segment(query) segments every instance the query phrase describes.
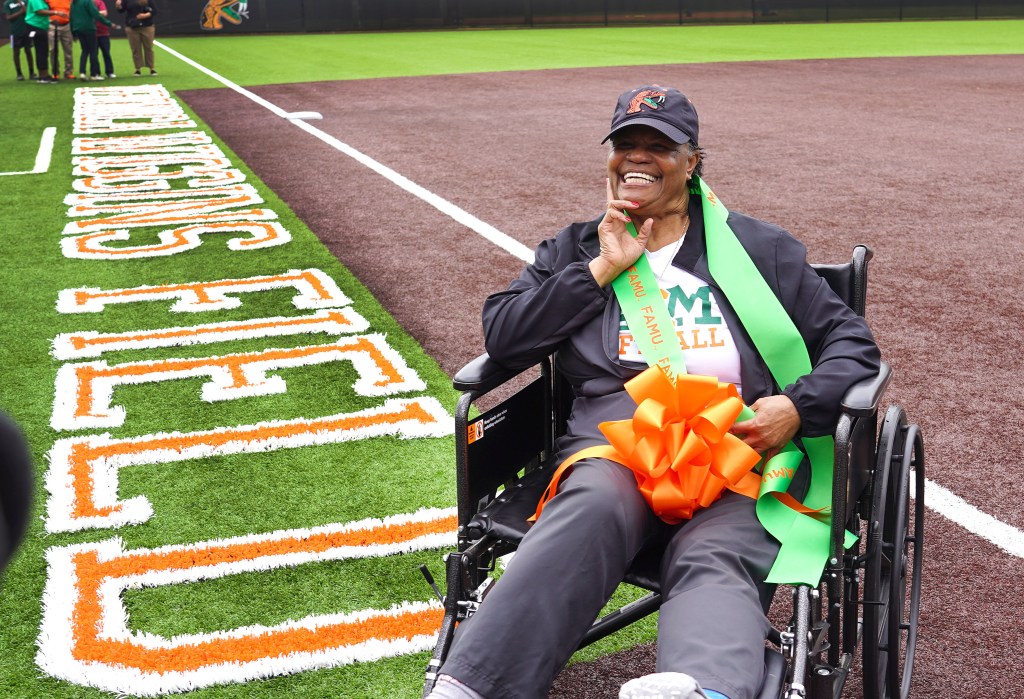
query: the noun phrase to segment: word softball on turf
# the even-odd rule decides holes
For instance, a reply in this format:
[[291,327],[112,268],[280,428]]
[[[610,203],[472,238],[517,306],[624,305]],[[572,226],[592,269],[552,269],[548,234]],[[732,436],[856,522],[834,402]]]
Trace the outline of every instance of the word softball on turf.
[[[59,292],[55,310],[83,319],[129,303],[142,319],[149,313],[199,314],[195,323],[166,323],[159,328],[80,329],[54,337],[51,355],[63,364],[57,368],[51,426],[61,432],[133,426],[136,405],[116,403],[119,386],[205,379],[198,400],[230,402],[289,391],[279,370],[347,361],[355,372],[350,385],[336,387],[375,405],[324,416],[265,420],[252,424],[113,437],[110,433],[63,436],[49,448],[45,529],[50,535],[138,526],[154,517],[154,503],[144,494],[119,498],[121,469],[147,465],[169,470],[185,462],[243,454],[268,453],[384,438],[409,440],[450,437],[454,421],[416,373],[324,270],[307,268],[220,279],[185,279],[116,288],[77,286]],[[150,696],[382,658],[431,648],[441,615],[437,602],[397,600],[387,608],[316,614],[274,625],[254,625],[166,637],[134,629],[121,593],[133,588],[172,586],[316,562],[392,556],[455,544],[455,514],[452,507],[330,525],[151,548],[128,548],[120,538],[49,547],[36,661],[52,677],[121,694]],[[286,245],[293,239],[259,193],[161,85],[76,90],[72,188],[60,248],[68,259],[149,265],[151,258],[201,254],[213,234],[227,234],[223,245],[234,254]],[[290,293],[295,315],[248,314],[247,318],[201,322],[204,313],[259,307],[258,295]],[[186,349],[287,337],[296,341],[315,333],[332,335],[328,342],[199,356]],[[142,351],[180,347],[175,356],[119,362],[117,352]]]

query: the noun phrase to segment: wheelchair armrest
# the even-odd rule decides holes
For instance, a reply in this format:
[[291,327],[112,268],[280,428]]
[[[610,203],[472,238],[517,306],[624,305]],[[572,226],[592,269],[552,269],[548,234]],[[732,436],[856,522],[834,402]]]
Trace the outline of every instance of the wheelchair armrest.
[[879,372],[875,376],[861,381],[855,384],[847,391],[842,400],[841,405],[844,412],[855,417],[868,417],[876,413],[880,401],[892,377],[891,367],[886,363],[882,361]]
[[472,392],[478,396],[488,392],[505,383],[524,371],[524,368],[516,369],[510,368],[497,362],[484,353],[467,364],[457,372],[453,379],[453,387],[460,392]]

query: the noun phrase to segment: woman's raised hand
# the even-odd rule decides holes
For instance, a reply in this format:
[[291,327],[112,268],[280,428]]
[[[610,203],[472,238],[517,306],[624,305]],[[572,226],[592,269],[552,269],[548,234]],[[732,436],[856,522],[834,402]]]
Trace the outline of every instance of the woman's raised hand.
[[653,219],[646,219],[638,229],[636,239],[629,232],[625,224],[631,220],[628,212],[638,206],[635,202],[615,199],[611,187],[610,181],[606,181],[607,185],[606,190],[608,206],[605,216],[598,226],[600,245],[600,254],[590,262],[589,267],[599,285],[605,287],[620,274],[634,264],[646,248],[647,241],[653,226]]

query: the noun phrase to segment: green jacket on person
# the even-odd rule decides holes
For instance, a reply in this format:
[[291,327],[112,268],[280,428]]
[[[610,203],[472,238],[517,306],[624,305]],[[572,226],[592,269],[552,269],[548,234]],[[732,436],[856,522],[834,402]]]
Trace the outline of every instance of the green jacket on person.
[[50,18],[49,14],[50,10],[46,0],[27,0],[26,14],[25,19],[26,24],[36,30],[48,31],[50,22]]
[[113,26],[113,22],[100,13],[93,0],[72,0],[70,16],[70,21],[72,33],[77,34],[86,33],[95,34],[96,30],[95,22],[99,21],[109,26]]

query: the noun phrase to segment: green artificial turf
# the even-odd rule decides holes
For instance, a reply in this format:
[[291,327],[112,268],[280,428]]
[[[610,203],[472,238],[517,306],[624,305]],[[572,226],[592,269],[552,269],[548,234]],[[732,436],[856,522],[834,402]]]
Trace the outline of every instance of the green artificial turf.
[[[264,274],[314,266],[332,275],[377,332],[382,332],[450,411],[455,401],[447,378],[303,224],[228,148],[214,138],[260,192],[294,238],[289,245],[244,253],[228,251],[224,236],[208,235],[200,249],[178,256],[109,262],[66,259],[60,253],[61,231],[68,220],[63,199],[71,190],[72,111],[76,81],[45,85],[14,83],[7,46],[0,47],[0,95],[4,126],[0,133],[0,172],[31,170],[44,127],[58,127],[53,161],[47,173],[0,178],[0,236],[4,290],[0,306],[0,406],[24,427],[39,476],[46,470],[46,453],[60,435],[49,427],[58,362],[48,352],[56,334],[80,330],[115,331],[297,313],[285,292],[246,295],[242,308],[183,318],[162,302],[111,307],[101,314],[59,315],[54,306],[59,290],[83,285],[105,288]],[[49,547],[121,537],[126,548],[154,547],[347,521],[454,504],[452,439],[386,439],[124,468],[119,477],[121,499],[143,494],[152,502],[155,516],[141,525],[47,536],[40,521],[47,495],[38,479],[31,529],[0,590],[0,698],[107,697],[103,692],[46,677],[33,662],[45,573],[44,554]],[[1024,21],[953,22],[566,29],[284,36],[211,36],[164,39],[165,44],[241,85],[489,71],[689,62],[1024,52]],[[316,563],[195,583],[129,591],[124,597],[133,629],[170,636],[386,605],[395,600],[427,600],[430,594],[415,568],[425,562],[441,577],[440,551],[426,551],[380,559]],[[351,393],[352,368],[344,362],[282,371],[288,393],[212,404],[199,401],[200,379],[119,387],[113,396],[129,410],[125,426],[105,431],[117,439],[170,430],[194,430],[356,410],[377,403]],[[195,691],[189,697],[417,697],[427,654],[422,653]],[[103,358],[112,363],[162,357],[199,356],[329,341],[322,335],[116,353]],[[221,86],[215,80],[158,49],[160,80],[170,91]],[[654,617],[578,654],[577,659],[625,647],[654,636]],[[122,74],[130,63],[126,41],[114,39],[115,62]],[[133,232],[133,243],[155,240],[155,230]],[[98,86],[138,85],[140,79],[124,77]],[[635,590],[622,589],[618,599],[635,598]]]
[[[0,405],[23,426],[39,476],[46,470],[46,453],[58,438],[105,432],[118,439],[160,432],[200,430],[357,411],[381,404],[382,399],[357,395],[351,387],[356,375],[351,363],[339,362],[275,371],[287,381],[288,393],[210,403],[200,400],[201,378],[117,387],[112,401],[128,410],[124,426],[57,433],[49,425],[58,362],[50,356],[50,342],[58,333],[86,330],[112,332],[274,316],[305,315],[291,305],[292,289],[242,295],[241,308],[195,314],[171,313],[168,301],[109,306],[103,313],[61,314],[54,308],[59,290],[85,286],[107,288],[266,275],[291,269],[318,268],[329,274],[368,321],[425,381],[428,389],[451,413],[456,399],[449,380],[308,229],[223,143],[217,143],[257,188],[294,240],[282,246],[239,253],[226,248],[227,235],[206,235],[201,247],[176,256],[110,261],[67,259],[60,252],[61,232],[68,219],[64,197],[72,192],[71,131],[75,81],[55,85],[17,84],[2,98],[6,119],[23,126],[17,138],[7,129],[0,153],[0,172],[32,170],[43,127],[58,126],[52,165],[47,173],[0,177],[0,241],[4,245]],[[126,467],[119,474],[119,499],[143,495],[152,503],[154,516],[143,524],[65,534],[44,534],[40,520],[48,496],[38,478],[30,533],[5,575],[0,600],[0,697],[100,697],[105,693],[44,677],[33,663],[45,572],[44,553],[49,547],[120,537],[126,549],[149,548],[380,517],[454,504],[452,437],[405,440],[388,437],[335,444]],[[417,569],[423,562],[439,571],[441,551],[431,550],[376,559],[322,562],[201,582],[133,591],[125,596],[133,629],[167,636],[282,622],[304,616],[389,607],[403,600],[425,601],[432,596]],[[198,696],[367,696],[348,692],[351,684],[377,688],[381,696],[409,696],[422,683],[422,657],[393,659],[367,667],[347,667],[301,673],[275,680],[200,690]],[[197,357],[330,342],[334,336],[315,334],[109,353],[99,358],[111,364],[162,358]],[[132,245],[155,243],[159,227],[132,230]],[[106,85],[139,84],[121,78]],[[400,675],[383,668],[403,666]]]
[[1024,53],[1024,21],[1006,21],[939,21],[866,23],[570,28],[383,33],[192,37],[175,37],[164,40],[167,45],[242,85],[496,71],[730,61]]

